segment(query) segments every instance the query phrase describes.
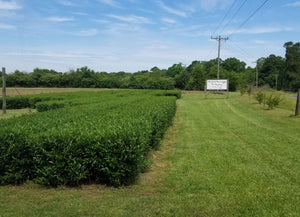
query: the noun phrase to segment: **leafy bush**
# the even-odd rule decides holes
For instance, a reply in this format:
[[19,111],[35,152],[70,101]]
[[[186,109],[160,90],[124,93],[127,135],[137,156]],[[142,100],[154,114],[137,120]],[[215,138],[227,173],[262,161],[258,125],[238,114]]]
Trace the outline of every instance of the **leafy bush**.
[[56,101],[51,101],[47,102],[40,102],[36,103],[36,105],[35,106],[38,112],[42,112],[56,109],[65,107],[65,106],[64,102]]
[[250,96],[252,92],[252,86],[250,85],[248,85],[247,90],[248,95]]
[[[28,108],[30,106],[28,97],[21,96],[23,97],[17,96],[19,97],[7,97],[6,100],[7,109],[15,109]],[[2,109],[2,98],[0,98],[0,106]]]
[[115,186],[132,183],[138,175],[146,166],[146,154],[153,148],[157,147],[166,129],[172,122],[176,107],[176,97],[164,96],[155,96],[158,91],[104,91],[96,93],[68,93],[65,98],[76,100],[76,106],[68,107],[11,119],[1,120],[0,125],[0,184],[17,183],[22,183],[28,180],[33,180],[38,183],[49,186],[68,185],[78,185],[84,182],[106,183]]
[[[7,109],[14,109],[31,108],[36,108],[36,104],[39,102],[41,102],[53,100],[63,100],[63,98],[59,97],[54,97],[54,98],[47,95],[39,94],[41,95],[36,95],[30,96],[32,95],[23,96],[7,97],[6,99],[7,105]],[[0,98],[0,107],[2,107],[2,98]]]
[[170,90],[166,91],[155,91],[157,92],[156,95],[157,96],[176,96],[177,99],[180,99],[181,97],[181,90]]
[[241,87],[240,90],[240,92],[241,96],[245,94],[246,92],[246,88],[245,87]]
[[268,105],[268,109],[272,109],[278,106],[281,100],[281,99],[280,95],[276,95],[270,94],[270,95],[266,97],[266,104]]
[[262,104],[265,98],[265,92],[264,94],[262,90],[259,90],[255,95],[255,99],[257,100],[259,104]]

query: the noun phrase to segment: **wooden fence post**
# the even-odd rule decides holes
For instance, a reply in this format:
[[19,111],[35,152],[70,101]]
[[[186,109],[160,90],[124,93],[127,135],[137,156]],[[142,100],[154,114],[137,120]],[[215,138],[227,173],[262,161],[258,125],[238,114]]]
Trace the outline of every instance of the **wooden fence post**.
[[6,115],[6,78],[5,69],[3,66],[2,71],[2,79],[3,83],[2,88],[2,107],[3,115]]
[[297,100],[295,114],[295,116],[298,116],[299,115],[300,105],[300,88],[298,89]]

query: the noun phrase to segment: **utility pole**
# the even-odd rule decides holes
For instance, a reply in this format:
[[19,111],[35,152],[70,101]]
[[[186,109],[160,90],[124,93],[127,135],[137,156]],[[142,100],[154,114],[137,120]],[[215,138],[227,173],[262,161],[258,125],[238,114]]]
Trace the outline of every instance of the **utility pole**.
[[276,84],[275,82],[276,89],[277,91],[278,80],[278,76],[280,75],[276,74],[275,75],[275,80]]
[[2,106],[3,116],[7,115],[6,114],[6,78],[5,69],[3,66],[2,71],[2,79],[3,83],[2,88],[2,101],[3,99]]
[[256,63],[256,88],[258,88],[258,61],[259,60],[255,61],[252,63]]
[[214,37],[211,36],[211,39],[214,39],[218,41],[218,64],[217,75],[217,79],[219,79],[219,71],[220,65],[219,67],[220,63],[220,54],[221,40],[224,40],[225,41],[229,39],[228,37],[224,38],[220,37],[222,36]]
[[298,116],[299,115],[300,107],[300,87],[298,90],[297,96],[297,100],[295,112],[295,116]]

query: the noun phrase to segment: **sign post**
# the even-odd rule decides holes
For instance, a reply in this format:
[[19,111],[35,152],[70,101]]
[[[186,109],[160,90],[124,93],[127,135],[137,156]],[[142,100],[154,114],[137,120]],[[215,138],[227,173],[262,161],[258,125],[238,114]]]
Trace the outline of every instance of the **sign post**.
[[211,91],[209,90],[216,91],[223,91],[227,90],[227,99],[229,96],[229,80],[227,79],[212,79],[210,80],[206,80],[205,93],[205,98],[207,98],[207,91]]

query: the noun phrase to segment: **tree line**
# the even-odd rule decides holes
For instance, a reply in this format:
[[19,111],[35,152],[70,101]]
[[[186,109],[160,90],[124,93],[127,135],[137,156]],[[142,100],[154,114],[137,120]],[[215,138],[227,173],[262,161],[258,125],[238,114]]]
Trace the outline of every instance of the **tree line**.
[[[215,79],[217,76],[217,59],[213,59],[208,61],[194,61],[188,66],[181,64],[183,63],[174,64],[166,69],[161,69],[154,67],[149,70],[140,71],[133,73],[119,72],[115,73],[97,72],[85,66],[77,69],[62,73],[54,70],[36,68],[30,73],[24,72],[17,70],[13,73],[7,75],[7,87],[54,87],[113,88],[148,89],[173,89],[175,88],[185,90],[203,90],[204,88],[206,79]],[[288,42],[284,44],[286,51],[285,57],[277,56],[273,54],[267,57],[259,58],[257,62],[258,82],[259,86],[267,85],[273,88],[280,90],[294,91],[300,87],[300,43]],[[256,68],[246,67],[246,63],[234,57],[220,60],[220,79],[224,78],[229,79],[229,88],[231,92],[241,88],[244,88],[249,85],[254,85],[256,80]]]

